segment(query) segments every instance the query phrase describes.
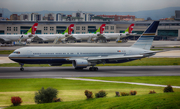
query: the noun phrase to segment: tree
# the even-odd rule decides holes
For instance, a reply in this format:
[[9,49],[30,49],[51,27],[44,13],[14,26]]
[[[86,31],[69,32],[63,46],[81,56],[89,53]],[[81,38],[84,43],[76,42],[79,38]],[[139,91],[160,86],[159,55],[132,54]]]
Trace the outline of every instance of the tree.
[[56,90],[58,89],[50,88],[50,87],[46,89],[45,90],[43,86],[40,91],[39,89],[39,91],[35,93],[35,97],[34,98],[36,103],[40,104],[41,103],[48,103],[53,102],[53,99],[56,98],[57,98],[58,91]]
[[152,20],[151,17],[148,17],[147,20],[148,22],[148,20]]

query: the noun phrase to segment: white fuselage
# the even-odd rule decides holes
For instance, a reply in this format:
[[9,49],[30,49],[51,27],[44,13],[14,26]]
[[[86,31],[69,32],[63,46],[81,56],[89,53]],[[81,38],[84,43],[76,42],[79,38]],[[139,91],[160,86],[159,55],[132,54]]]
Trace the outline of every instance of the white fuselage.
[[102,35],[107,39],[109,40],[112,39],[122,38],[128,36],[124,33],[103,33]]
[[[140,58],[147,57],[144,55],[143,57],[143,54],[151,52],[149,50],[139,49],[140,48],[124,47],[25,47],[16,50],[11,54],[9,56],[10,59],[19,63],[36,64],[61,64],[72,63],[70,60],[82,59],[91,62],[91,61],[96,62],[96,64],[102,63],[101,59],[102,60],[103,60],[107,63],[118,63],[130,61],[135,60],[137,55],[141,55],[142,56],[137,58],[139,59]],[[150,56],[155,54],[151,54],[147,56]],[[126,57],[129,56],[129,58],[123,58]]]
[[66,36],[65,35],[59,34],[39,34],[35,35],[37,36],[43,40],[44,41],[53,41],[58,37],[62,38]]
[[90,38],[96,37],[97,35],[98,34],[88,33],[86,34],[72,34],[71,36],[77,40],[88,40]]
[[[20,38],[23,40],[25,40],[31,37],[28,36],[30,35],[26,35],[19,34],[15,35],[0,35],[0,39],[4,41],[5,42],[14,41],[18,41]],[[21,37],[22,35],[24,37],[21,38]]]
[[91,38],[94,40],[98,39],[103,37],[104,38],[107,40],[114,39],[122,38],[128,36],[124,33],[104,33],[100,35],[102,36],[97,36],[97,34],[90,33],[88,34],[72,34],[72,38],[73,37],[77,40],[87,40]]

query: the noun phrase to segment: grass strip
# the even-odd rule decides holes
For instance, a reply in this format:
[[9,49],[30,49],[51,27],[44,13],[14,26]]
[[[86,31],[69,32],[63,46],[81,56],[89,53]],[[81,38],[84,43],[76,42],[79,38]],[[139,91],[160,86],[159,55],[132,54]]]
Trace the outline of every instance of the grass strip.
[[152,51],[160,51],[164,49],[162,49],[149,49]]
[[[107,98],[110,98],[115,96],[116,91],[129,93],[132,90],[136,90],[138,96],[142,95],[146,95],[150,92],[148,91],[154,90],[159,94],[163,93],[163,87],[156,87],[146,86],[134,85],[119,83],[106,83],[102,82],[73,80],[59,79],[42,78],[40,79],[0,79],[0,106],[9,106],[11,105],[10,98],[13,96],[17,96],[21,97],[23,101],[22,105],[33,104],[34,104],[34,100],[35,92],[41,89],[41,87],[48,88],[46,87],[51,87],[56,88],[59,92],[58,97],[62,98],[64,102],[70,101],[74,101],[85,100],[86,98],[84,94],[84,90],[89,90],[93,92],[93,94],[94,94],[101,90],[105,90],[108,93]],[[112,80],[127,81],[131,80],[131,82],[143,82],[146,80],[148,80],[144,83],[155,83],[165,85],[169,84],[174,85],[179,85],[180,87],[180,76],[167,76],[163,77],[135,77],[134,78],[130,77],[126,77],[122,80],[121,79],[123,78],[117,77],[111,77],[103,78],[106,80]],[[180,89],[174,89],[175,92],[180,92]],[[100,79],[102,78],[97,78]]]
[[163,109],[179,109],[180,107],[180,98],[179,100],[180,93],[164,93],[162,94],[151,94],[143,95],[137,96],[139,95],[133,96],[114,97],[107,98],[103,98],[84,100],[67,102],[51,103],[50,103],[34,105],[29,105],[12,107],[6,108],[9,109],[45,109],[43,108],[50,109],[154,109],[158,108]]
[[0,54],[10,54],[15,50],[0,50]]
[[[105,89],[112,88],[114,89],[119,88],[119,84],[120,83],[112,83],[94,82],[89,81],[73,80],[60,79],[42,78],[38,79],[34,78],[35,79],[0,79],[0,92],[4,92],[19,91],[34,91],[38,90],[42,87],[46,87],[45,88],[49,87],[53,87],[59,90],[75,90],[88,89],[92,89],[107,88]],[[168,85],[168,84],[176,86],[180,86],[180,76],[155,76],[150,77],[85,77],[87,78],[103,80],[118,81],[133,82],[146,83],[159,84],[164,85]],[[122,88],[125,85],[121,85]],[[113,86],[108,86],[111,85]],[[117,85],[118,87],[116,87]]]

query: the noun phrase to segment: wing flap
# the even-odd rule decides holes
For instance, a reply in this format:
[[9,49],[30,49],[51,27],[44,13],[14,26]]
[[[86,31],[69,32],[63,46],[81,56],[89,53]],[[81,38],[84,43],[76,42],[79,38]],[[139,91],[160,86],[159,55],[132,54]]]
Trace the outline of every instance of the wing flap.
[[4,42],[7,41],[6,39],[2,38],[0,38],[0,41]]

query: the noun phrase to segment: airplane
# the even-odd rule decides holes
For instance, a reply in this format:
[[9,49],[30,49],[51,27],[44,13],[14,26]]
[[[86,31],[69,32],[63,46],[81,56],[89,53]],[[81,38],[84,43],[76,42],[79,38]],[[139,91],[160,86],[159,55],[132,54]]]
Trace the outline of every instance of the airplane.
[[37,34],[37,37],[43,40],[44,41],[56,41],[54,40],[58,41],[60,39],[64,39],[62,38],[68,37],[68,34],[69,36],[72,32],[74,25],[75,24],[71,24],[62,34]]
[[139,38],[131,47],[25,47],[17,49],[12,53],[9,55],[9,59],[10,59],[20,64],[21,66],[20,70],[22,71],[24,70],[23,65],[26,64],[48,64],[52,66],[60,66],[63,64],[72,64],[76,70],[82,70],[83,68],[87,68],[88,66],[92,66],[88,69],[91,71],[97,71],[99,67],[95,67],[96,64],[115,63],[120,63],[127,62],[155,55],[158,52],[152,51],[150,50],[153,40],[156,34],[156,31],[158,27],[159,23],[159,21],[154,21],[148,28]]
[[132,24],[122,33],[105,33],[101,34],[96,37],[95,37],[91,40],[107,40],[105,41],[113,39],[117,41],[119,41],[121,37],[122,38],[127,37],[129,35],[135,35],[133,34],[132,33],[132,29],[133,31],[134,24]]
[[3,43],[7,43],[15,41],[19,41],[21,43],[22,40],[25,40],[29,38],[33,37],[33,36],[35,33],[37,29],[38,23],[36,23],[24,34],[10,35],[0,35],[0,42]]
[[69,37],[66,37],[66,40],[72,39],[77,41],[78,40],[88,40],[86,41],[90,43],[91,41],[92,43],[92,38],[97,36],[98,35],[103,34],[103,32],[105,28],[105,25],[107,24],[102,24],[95,33],[79,34],[73,34]]

